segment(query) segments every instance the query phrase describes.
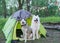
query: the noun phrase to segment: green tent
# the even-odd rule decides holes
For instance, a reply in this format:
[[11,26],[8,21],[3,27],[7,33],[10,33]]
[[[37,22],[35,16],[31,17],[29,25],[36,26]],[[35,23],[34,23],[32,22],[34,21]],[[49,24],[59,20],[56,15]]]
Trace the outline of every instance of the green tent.
[[[16,18],[12,18],[12,16],[10,16],[3,29],[2,30],[4,34],[6,39],[7,39],[6,42],[7,43],[11,43],[12,40],[19,40],[17,39],[22,40],[20,37],[17,37],[17,33],[18,35],[22,33],[15,32],[18,30],[18,31],[21,30],[21,26],[20,21],[15,19]],[[42,34],[45,38],[46,36],[46,34],[47,32],[41,23],[39,24],[41,24],[40,27],[39,34]],[[27,24],[30,26],[31,24],[32,16],[30,16],[30,17],[26,19]]]

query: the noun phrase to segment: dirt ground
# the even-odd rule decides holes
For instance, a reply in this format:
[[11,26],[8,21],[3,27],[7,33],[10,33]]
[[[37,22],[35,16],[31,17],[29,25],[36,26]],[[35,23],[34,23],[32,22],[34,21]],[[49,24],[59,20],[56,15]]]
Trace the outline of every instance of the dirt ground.
[[[55,30],[51,30],[47,29],[47,30],[49,37],[43,38],[38,39],[40,40],[29,41],[26,43],[60,43],[60,31]],[[5,43],[5,42],[4,33],[3,35],[2,31],[0,31],[0,43]],[[19,41],[21,42],[17,42],[20,43],[25,43],[23,41]]]

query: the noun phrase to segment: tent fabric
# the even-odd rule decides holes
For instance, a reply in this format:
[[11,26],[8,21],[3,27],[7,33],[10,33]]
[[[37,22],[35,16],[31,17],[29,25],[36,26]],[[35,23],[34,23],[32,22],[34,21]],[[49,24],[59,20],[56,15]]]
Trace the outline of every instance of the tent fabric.
[[10,42],[12,38],[13,29],[16,22],[16,20],[15,19],[11,19],[11,18],[10,16],[4,27],[2,30],[4,34],[6,39],[7,39],[6,42],[6,43],[10,43]]
[[[17,22],[14,28],[13,33],[13,40],[18,40],[18,38],[16,36],[16,29],[18,22]],[[19,25],[19,27],[20,27],[20,26]]]
[[46,30],[40,22],[40,31],[39,29],[40,33],[41,34],[45,37],[46,37],[47,31]]
[[20,10],[16,12],[12,15],[12,18],[15,18],[17,20],[25,19],[31,16],[31,13],[27,11],[22,9],[23,10]]
[[19,29],[21,29],[21,24],[19,20],[17,23],[17,24],[16,28]]
[[7,40],[9,33],[10,33],[12,28],[13,28],[15,23],[16,23],[16,20],[15,19],[11,19],[11,16],[6,23],[3,29],[3,31]]
[[8,38],[7,39],[5,43],[11,43],[11,41],[13,38],[13,28],[10,33]]

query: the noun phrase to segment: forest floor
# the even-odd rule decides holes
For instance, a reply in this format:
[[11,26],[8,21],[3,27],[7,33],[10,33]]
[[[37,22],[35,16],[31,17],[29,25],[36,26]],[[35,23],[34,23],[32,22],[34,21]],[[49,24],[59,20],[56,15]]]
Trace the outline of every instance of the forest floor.
[[[29,41],[26,43],[60,43],[60,31],[48,29],[47,30],[49,37],[43,38],[38,39],[40,40]],[[5,39],[4,35],[2,31],[0,31],[0,43],[5,43],[6,40]],[[19,41],[21,42],[17,42],[20,43],[25,43],[23,41]]]

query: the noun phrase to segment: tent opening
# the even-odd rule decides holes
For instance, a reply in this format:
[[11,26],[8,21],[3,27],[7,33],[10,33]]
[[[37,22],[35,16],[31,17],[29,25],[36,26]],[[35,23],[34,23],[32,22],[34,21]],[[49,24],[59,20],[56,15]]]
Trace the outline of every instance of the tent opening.
[[22,34],[23,36],[23,33],[21,29],[20,21],[18,21],[16,28],[16,37],[22,38],[21,37]]
[[16,29],[16,37],[20,37],[21,39],[21,35],[23,35],[22,31],[20,30],[22,29]]

